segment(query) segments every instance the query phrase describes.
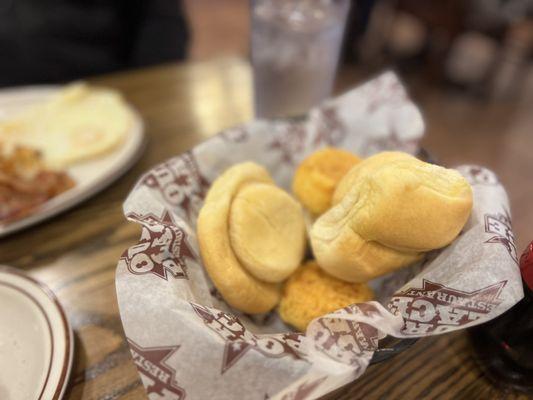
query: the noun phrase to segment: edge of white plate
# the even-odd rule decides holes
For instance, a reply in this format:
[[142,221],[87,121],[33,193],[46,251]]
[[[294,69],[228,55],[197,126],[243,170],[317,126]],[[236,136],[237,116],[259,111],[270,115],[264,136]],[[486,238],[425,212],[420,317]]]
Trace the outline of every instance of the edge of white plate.
[[[38,280],[15,268],[5,265],[0,264],[0,274],[14,275],[18,278],[26,281],[37,290],[43,292],[59,315],[62,322],[62,328],[61,332],[65,338],[65,355],[64,360],[61,366],[61,372],[59,381],[50,400],[57,400],[62,399],[69,384],[73,362],[74,348],[74,338],[73,331],[64,309],[54,292],[46,285]],[[42,389],[46,391],[46,384]]]
[[[82,188],[76,186],[69,190],[51,199],[45,203],[31,215],[6,225],[0,225],[0,238],[37,224],[68,210],[95,195],[107,187],[114,182],[129,170],[140,158],[146,146],[147,140],[145,134],[144,123],[139,113],[135,108],[128,104],[127,106],[131,111],[134,119],[131,131],[132,137],[137,141],[136,145],[121,164],[118,164],[106,174],[96,181],[93,185]],[[57,86],[47,86],[35,86],[22,87],[18,89],[4,89],[0,91],[0,96],[7,96],[10,94],[15,94],[21,97],[28,92],[28,97],[32,97],[31,92],[50,92],[58,89]]]

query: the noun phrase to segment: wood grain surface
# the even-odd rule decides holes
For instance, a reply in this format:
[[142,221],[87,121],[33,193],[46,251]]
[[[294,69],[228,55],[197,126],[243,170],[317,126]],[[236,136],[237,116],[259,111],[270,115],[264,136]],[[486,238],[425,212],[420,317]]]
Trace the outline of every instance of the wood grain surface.
[[[75,332],[75,362],[66,399],[145,399],[145,393],[126,344],[118,312],[114,283],[115,267],[120,254],[138,238],[139,230],[135,224],[127,223],[122,214],[122,202],[140,174],[159,162],[186,150],[222,129],[249,120],[252,115],[250,67],[247,62],[239,59],[223,59],[202,63],[165,66],[95,78],[90,82],[117,88],[138,109],[145,120],[149,141],[144,155],[134,168],[113,185],[85,203],[47,222],[4,239],[0,243],[0,262],[25,270],[51,287],[64,305]],[[520,251],[533,237],[530,227],[533,222],[531,183],[533,179],[532,134],[533,116],[526,104],[504,103],[487,103],[413,84],[413,95],[424,111],[428,134],[423,143],[442,163],[472,162],[489,166],[498,173],[509,191],[517,237]],[[484,377],[474,362],[472,351],[465,332],[419,340],[413,347],[389,361],[371,366],[361,379],[334,394],[335,399],[400,399],[429,398],[468,399],[513,398],[517,396],[493,387]],[[358,81],[361,75],[345,69],[339,79],[339,89],[344,89]]]

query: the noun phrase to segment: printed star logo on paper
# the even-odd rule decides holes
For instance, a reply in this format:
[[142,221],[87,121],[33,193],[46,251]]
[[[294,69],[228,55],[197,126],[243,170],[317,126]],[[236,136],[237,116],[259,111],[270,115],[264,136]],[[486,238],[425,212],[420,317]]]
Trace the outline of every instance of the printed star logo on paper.
[[196,313],[210,329],[217,333],[224,341],[224,351],[222,359],[221,373],[224,373],[237,363],[245,354],[251,350],[256,351],[267,357],[278,358],[286,356],[290,356],[296,359],[304,359],[298,350],[300,343],[301,335],[293,333],[287,334],[266,336],[268,335],[258,336],[253,334],[247,330],[237,317],[227,313],[199,305],[200,304],[190,303],[193,309]]
[[223,358],[222,374],[230,368],[247,352],[251,349],[252,345],[245,342],[228,342],[225,346]]
[[149,398],[163,398],[169,400],[182,400],[186,398],[186,393],[184,389],[178,385],[176,378],[176,370],[168,365],[166,362],[180,347],[179,345],[173,346],[144,348],[128,338],[131,354],[134,362],[139,372]]
[[484,216],[485,220],[485,232],[494,235],[484,243],[495,243],[503,245],[515,263],[518,264],[518,260],[515,243],[514,236],[511,225],[511,219],[508,211],[504,209],[504,213],[496,214],[487,214]]
[[318,127],[315,139],[312,143],[316,146],[323,144],[331,146],[337,145],[343,140],[347,133],[347,130],[345,126],[342,122],[335,108],[331,106],[320,108],[317,112],[317,122]]
[[469,292],[455,289],[423,279],[422,288],[410,288],[394,295],[388,305],[389,310],[393,313],[402,315],[405,322],[402,332],[407,335],[421,335],[431,333],[442,333],[452,329],[471,324],[489,315],[501,302],[499,296],[507,282],[506,279],[484,288]]
[[161,218],[157,218],[151,214],[143,216],[140,216],[132,213],[128,214],[129,218],[136,220],[143,225],[140,241],[125,252],[122,258],[126,261],[127,268],[131,273],[139,275],[150,273],[155,275],[167,281],[169,274],[175,278],[181,278],[188,279],[186,259],[190,259],[198,264],[198,259],[187,239],[187,235],[183,229],[176,225],[168,211],[165,210]]
[[180,156],[169,160],[155,167],[146,175],[142,179],[140,183],[160,193],[164,200],[178,212],[182,210],[184,215],[189,221],[193,221],[209,186],[209,182],[200,172],[198,164],[193,154],[189,151]]
[[357,315],[358,314],[370,317],[380,315],[380,311],[370,304],[362,304],[345,307],[341,312],[338,312],[338,318],[333,317],[321,318],[313,324],[308,327],[308,331],[315,342],[315,347],[325,355],[335,360],[354,367],[357,371],[363,368],[361,359],[367,352],[376,350],[378,341],[378,333],[377,329],[370,325],[343,318],[343,314]]

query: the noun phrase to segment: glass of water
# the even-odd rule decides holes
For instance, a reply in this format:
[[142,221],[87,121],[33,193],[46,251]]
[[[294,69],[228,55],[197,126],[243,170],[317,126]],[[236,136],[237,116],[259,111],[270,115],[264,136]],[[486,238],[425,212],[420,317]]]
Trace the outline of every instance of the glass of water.
[[294,116],[301,115],[330,95],[332,90],[346,20],[351,0],[251,0],[252,30],[251,49],[254,79],[254,97],[256,117],[263,118]]

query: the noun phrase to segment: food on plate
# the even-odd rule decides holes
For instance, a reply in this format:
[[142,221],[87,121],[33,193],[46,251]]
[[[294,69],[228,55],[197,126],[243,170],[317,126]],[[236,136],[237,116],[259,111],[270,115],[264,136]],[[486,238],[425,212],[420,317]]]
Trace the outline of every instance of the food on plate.
[[352,282],[364,282],[385,274],[419,259],[424,252],[446,246],[458,235],[469,217],[472,207],[472,191],[468,183],[457,171],[426,163],[404,153],[396,152],[388,152],[375,155],[354,166],[339,183],[338,190],[334,195],[333,207],[316,220],[310,234],[312,248],[318,263],[324,270],[337,278]]
[[9,147],[22,146],[38,150],[42,155],[43,161],[48,168],[61,169],[81,161],[99,156],[113,150],[123,142],[133,122],[133,115],[119,93],[111,89],[95,88],[82,83],[77,83],[66,87],[54,95],[47,101],[24,110],[17,114],[0,121],[0,142]]
[[321,269],[315,261],[308,261],[297,270],[285,283],[279,307],[279,316],[287,323],[304,332],[306,327],[313,319],[355,303],[359,303],[372,300],[374,296],[372,289],[364,283],[348,283],[329,275]]
[[276,186],[266,169],[252,162],[246,162],[230,167],[214,181],[208,192],[198,217],[197,228],[201,255],[206,269],[214,284],[225,300],[236,309],[250,313],[260,313],[268,311],[275,307],[279,301],[281,289],[279,284],[298,268],[304,254],[306,242],[303,214],[300,204],[284,191]]
[[313,153],[305,159],[302,162],[297,169],[293,178],[292,189],[298,199],[314,216],[318,216],[330,208],[333,194],[338,183],[345,174],[355,165],[360,162],[359,158],[350,152],[340,149],[328,147]]
[[0,224],[11,222],[30,214],[43,203],[74,186],[74,182],[66,173],[48,170],[44,167],[39,153],[31,149],[20,147],[13,148],[9,151],[0,146]]

